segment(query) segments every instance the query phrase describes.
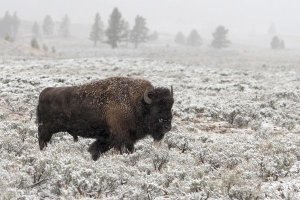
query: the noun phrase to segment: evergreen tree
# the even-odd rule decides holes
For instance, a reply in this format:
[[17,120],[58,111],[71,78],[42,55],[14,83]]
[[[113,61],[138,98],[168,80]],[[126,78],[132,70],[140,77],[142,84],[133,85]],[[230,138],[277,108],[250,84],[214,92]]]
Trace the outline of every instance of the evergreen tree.
[[32,33],[34,37],[35,38],[39,38],[41,36],[40,29],[40,28],[37,22],[36,21],[33,25],[32,29]]
[[285,44],[283,40],[281,40],[278,36],[274,36],[272,39],[271,44],[271,48],[274,49],[283,49],[285,48]]
[[14,40],[14,37],[15,39],[17,35],[20,22],[19,18],[18,17],[16,11],[13,16],[7,11],[6,11],[4,16],[1,20],[0,18],[0,36],[3,37],[9,36],[12,39],[10,40]]
[[178,32],[175,37],[174,41],[178,44],[183,45],[186,43],[186,39],[183,33],[182,32]]
[[126,23],[122,18],[122,16],[118,9],[116,8],[115,7],[111,15],[108,23],[108,27],[105,33],[106,33],[107,38],[108,40],[108,44],[110,44],[112,48],[117,48],[119,42],[121,42],[126,36],[126,31],[125,27]]
[[220,48],[224,48],[229,46],[230,42],[229,40],[227,40],[228,29],[227,29],[223,26],[218,26],[213,34],[212,34],[214,39],[213,40],[211,44],[212,47],[220,49]]
[[12,37],[15,38],[16,38],[19,28],[20,23],[20,19],[18,17],[16,12],[15,12],[12,18]]
[[131,42],[134,43],[135,47],[136,49],[140,43],[145,42],[146,42],[148,34],[148,28],[146,26],[146,19],[140,16],[137,16],[135,20],[135,24],[131,32],[130,37]]
[[195,30],[192,30],[188,38],[187,39],[187,45],[197,47],[197,46],[201,46],[202,44],[202,40],[200,36],[197,31],[198,30],[193,29]]
[[97,42],[102,40],[104,35],[103,24],[100,17],[99,13],[97,13],[95,17],[95,20],[90,33],[90,37],[88,38],[94,42],[94,46],[97,46]]
[[11,36],[10,38],[10,35],[7,35],[4,37],[5,41],[12,42],[14,42],[14,40]]
[[32,38],[31,43],[31,47],[35,49],[39,49],[39,45],[37,39],[36,38]]
[[1,21],[0,32],[0,36],[2,37],[6,37],[8,35],[10,37],[12,37],[13,33],[12,35],[12,23],[13,19],[9,12],[7,11],[6,11],[4,16],[2,20]]
[[51,16],[49,15],[47,15],[44,20],[43,27],[43,33],[48,36],[49,36],[53,35],[54,31],[54,22]]
[[59,33],[62,37],[67,38],[70,36],[70,25],[71,23],[69,18],[68,15],[65,15],[63,18],[59,28]]

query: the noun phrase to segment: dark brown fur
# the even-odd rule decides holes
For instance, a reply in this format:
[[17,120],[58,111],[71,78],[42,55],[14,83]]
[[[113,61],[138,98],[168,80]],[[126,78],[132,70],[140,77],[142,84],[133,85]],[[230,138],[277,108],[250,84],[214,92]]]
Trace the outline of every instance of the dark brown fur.
[[[79,136],[89,138],[96,138],[95,142],[91,144],[89,151],[92,155],[93,160],[97,160],[101,154],[113,147],[121,151],[125,149],[132,153],[136,141],[150,135],[156,140],[161,140],[166,132],[170,131],[172,118],[171,109],[174,101],[173,96],[170,90],[166,88],[154,88],[150,82],[145,80],[120,77],[114,77],[87,84],[80,86],[68,87],[46,88],[41,92],[37,109],[37,119],[38,125],[39,145],[41,150],[45,147],[50,140],[53,134],[59,132],[67,132],[73,136],[76,142]],[[152,104],[146,103],[144,98],[144,94],[147,90],[150,91],[147,96],[152,100]]]

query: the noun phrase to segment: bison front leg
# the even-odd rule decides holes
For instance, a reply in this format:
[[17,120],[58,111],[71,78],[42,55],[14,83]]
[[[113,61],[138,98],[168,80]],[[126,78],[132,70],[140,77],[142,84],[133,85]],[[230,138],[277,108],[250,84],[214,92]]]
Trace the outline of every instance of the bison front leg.
[[129,154],[134,152],[134,145],[132,144],[121,144],[123,145],[118,145],[114,147],[121,153],[119,154],[123,154],[125,153]]
[[93,142],[90,146],[88,150],[88,153],[89,151],[91,155],[93,160],[95,161],[98,160],[101,154],[104,153],[110,149],[110,146],[108,142],[106,141],[102,141],[101,139],[97,139],[97,140]]

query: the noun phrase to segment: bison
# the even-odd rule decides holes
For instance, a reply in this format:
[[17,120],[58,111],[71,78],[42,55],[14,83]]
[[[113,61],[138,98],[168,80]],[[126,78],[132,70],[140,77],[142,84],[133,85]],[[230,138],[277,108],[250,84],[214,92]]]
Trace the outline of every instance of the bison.
[[88,150],[91,154],[93,160],[97,160],[101,154],[107,151],[111,148],[115,148],[122,152],[125,150],[129,152],[133,152],[135,143],[149,134],[156,141],[161,140],[167,132],[171,130],[172,112],[172,107],[174,102],[173,93],[173,88],[169,89],[164,87],[155,87],[147,80],[122,77],[113,77],[78,86],[66,87],[50,87],[43,90],[40,94],[37,109],[38,137],[40,150],[44,149],[54,133],[61,132],[67,132],[74,137],[74,141],[78,141],[78,136],[88,138],[92,138],[96,139],[90,146]]

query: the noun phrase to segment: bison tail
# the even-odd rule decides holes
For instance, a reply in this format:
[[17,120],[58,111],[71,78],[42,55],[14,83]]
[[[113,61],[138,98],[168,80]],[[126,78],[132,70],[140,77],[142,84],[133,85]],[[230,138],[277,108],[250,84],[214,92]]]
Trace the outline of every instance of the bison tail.
[[41,113],[39,108],[39,104],[36,109],[36,123],[39,124],[41,123]]

